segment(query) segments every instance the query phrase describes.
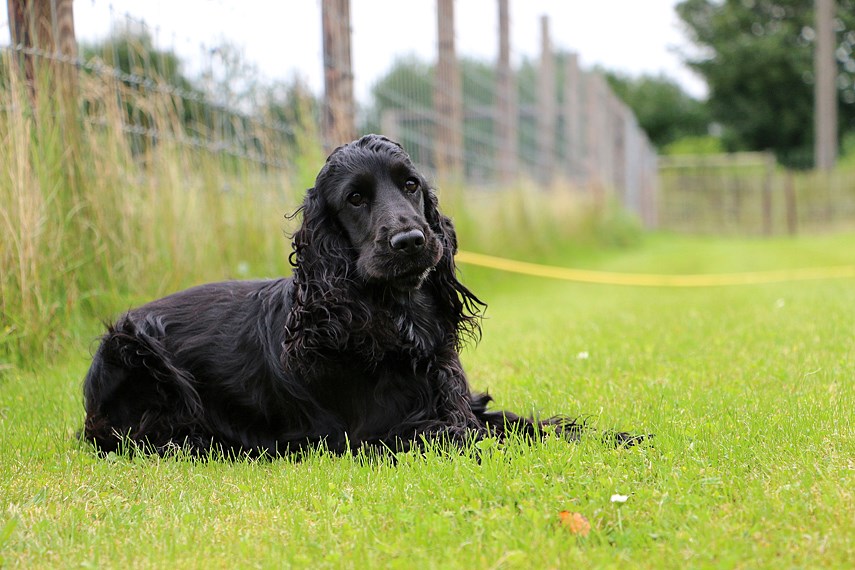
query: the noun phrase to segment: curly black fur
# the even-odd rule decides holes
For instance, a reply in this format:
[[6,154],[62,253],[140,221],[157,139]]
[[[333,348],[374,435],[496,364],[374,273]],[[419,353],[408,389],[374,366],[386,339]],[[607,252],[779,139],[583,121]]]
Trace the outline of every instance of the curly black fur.
[[437,438],[460,442],[493,434],[501,438],[509,428],[533,435],[549,423],[573,437],[581,426],[561,418],[539,422],[501,411],[487,411],[488,394],[472,394],[457,353],[466,339],[479,336],[479,315],[485,305],[457,279],[454,260],[457,244],[452,221],[438,211],[436,195],[398,144],[378,135],[369,135],[333,151],[301,207],[303,223],[293,237],[293,277],[267,281],[238,281],[209,284],[182,291],[129,311],[107,329],[84,383],[86,418],[83,435],[107,453],[127,443],[160,453],[179,447],[199,454],[215,448],[230,454],[277,455],[322,444],[336,453],[368,444],[404,450],[415,442]]

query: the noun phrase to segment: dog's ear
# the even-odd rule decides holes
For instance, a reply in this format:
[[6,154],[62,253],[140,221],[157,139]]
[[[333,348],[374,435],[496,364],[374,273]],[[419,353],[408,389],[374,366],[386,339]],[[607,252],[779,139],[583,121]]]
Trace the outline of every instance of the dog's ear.
[[302,213],[302,224],[293,236],[291,262],[294,267],[291,302],[285,322],[285,337],[282,357],[283,365],[293,371],[310,374],[317,363],[322,362],[326,353],[344,350],[348,345],[352,331],[366,328],[371,318],[370,309],[352,291],[353,276],[349,274],[353,266],[351,245],[339,223],[324,202],[323,187],[317,185],[308,191],[298,213]]
[[319,278],[323,280],[346,273],[348,265],[350,246],[342,228],[328,210],[317,187],[308,189],[303,203],[298,212],[302,214],[302,225],[293,235],[292,244],[293,251],[289,259],[295,269],[294,273],[296,278],[306,281]]
[[444,256],[450,252],[453,261],[453,255],[457,253],[457,238],[453,223],[450,218],[446,216],[439,210],[438,201],[435,190],[431,188],[426,188],[424,196],[424,210],[425,218],[431,228],[441,239],[444,250]]
[[451,322],[457,337],[458,348],[466,338],[478,339],[480,335],[479,318],[486,304],[481,301],[458,280],[454,257],[458,249],[457,235],[452,220],[439,210],[437,197],[433,188],[425,191],[425,216],[431,228],[440,239],[443,247],[443,254],[428,282],[434,287],[435,295],[441,302],[440,311],[447,320]]

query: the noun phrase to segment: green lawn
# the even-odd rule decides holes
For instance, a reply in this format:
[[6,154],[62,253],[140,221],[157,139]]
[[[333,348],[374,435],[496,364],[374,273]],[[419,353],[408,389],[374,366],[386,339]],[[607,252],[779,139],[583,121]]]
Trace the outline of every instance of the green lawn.
[[[614,450],[593,435],[574,445],[553,439],[541,444],[482,445],[480,462],[470,455],[447,457],[438,452],[401,456],[397,462],[319,455],[301,461],[199,463],[160,458],[98,458],[72,439],[82,420],[81,383],[92,344],[83,341],[35,372],[10,371],[0,382],[0,554],[6,565],[26,567],[198,567],[507,568],[638,567],[851,568],[855,559],[855,287],[852,279],[706,289],[627,288],[541,280],[464,266],[465,281],[489,303],[482,342],[463,354],[473,387],[491,391],[498,406],[527,412],[579,414],[601,428],[656,434],[653,444]],[[855,263],[855,235],[788,240],[720,240],[651,236],[633,250],[550,261],[615,271],[711,273]],[[587,536],[576,535],[559,523],[561,511],[580,512],[593,527]],[[98,331],[95,318],[81,338],[94,339]],[[625,503],[610,502],[613,494],[628,495]]]

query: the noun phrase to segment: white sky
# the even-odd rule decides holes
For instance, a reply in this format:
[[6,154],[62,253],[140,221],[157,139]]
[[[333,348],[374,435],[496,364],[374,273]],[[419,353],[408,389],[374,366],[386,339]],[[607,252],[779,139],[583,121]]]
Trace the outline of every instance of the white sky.
[[[174,49],[187,64],[189,73],[199,72],[203,59],[200,54],[225,40],[238,46],[266,79],[288,79],[298,74],[316,93],[322,91],[320,0],[74,0],[76,34],[80,42],[101,39],[109,34],[112,22],[128,15],[148,23],[160,47]],[[673,8],[677,0],[510,0],[512,53],[515,60],[539,55],[540,15],[549,15],[553,46],[579,53],[583,67],[596,65],[633,74],[661,72],[677,80],[688,92],[701,97],[707,92],[703,81],[681,64],[677,49],[688,47]],[[372,83],[386,72],[395,58],[412,53],[427,61],[434,59],[436,47],[435,0],[351,0],[352,52],[357,97],[363,101]],[[455,5],[457,53],[491,61],[496,58],[498,21],[496,0],[457,0]],[[0,43],[9,43],[7,24],[0,31]],[[0,15],[5,23],[6,9]]]

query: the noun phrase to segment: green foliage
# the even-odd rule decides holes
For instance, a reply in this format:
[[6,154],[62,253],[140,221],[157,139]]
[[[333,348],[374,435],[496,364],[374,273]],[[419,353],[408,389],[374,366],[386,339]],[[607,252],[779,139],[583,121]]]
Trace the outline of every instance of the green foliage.
[[[372,87],[370,104],[361,130],[375,132],[383,130],[383,113],[396,113],[399,138],[418,162],[430,165],[432,149],[422,133],[430,130],[432,122],[434,65],[410,56],[396,61],[388,73]],[[637,117],[639,124],[655,145],[661,147],[679,138],[706,134],[710,120],[706,105],[686,93],[673,81],[663,76],[632,77],[600,70],[604,72],[616,94],[627,104]],[[462,82],[463,104],[468,116],[464,126],[464,148],[467,155],[466,164],[470,174],[477,177],[478,169],[492,169],[493,123],[489,110],[495,105],[496,73],[493,63],[464,58],[460,62]],[[540,159],[537,155],[537,113],[520,112],[518,126],[518,147],[521,161],[536,172]],[[516,70],[517,102],[521,109],[537,106],[538,61],[525,58]],[[565,99],[565,59],[569,54],[561,52],[556,55],[555,78],[555,95],[557,102]],[[566,143],[562,117],[554,126],[559,149]]]
[[392,109],[396,110],[418,108],[433,108],[433,88],[434,66],[413,56],[397,59],[387,74],[376,82],[371,89],[373,101],[372,113],[378,117],[387,109]]
[[[784,164],[803,167],[811,165],[813,137],[813,51],[815,42],[813,0],[684,0],[675,7],[699,50],[699,56],[688,58],[688,63],[705,78],[710,89],[709,104],[713,118],[725,127],[725,140],[729,150],[773,150]],[[843,132],[855,129],[855,60],[852,55],[855,44],[855,0],[838,0],[836,24],[840,127]]]
[[704,136],[689,136],[677,139],[660,149],[663,154],[668,155],[707,155],[724,153],[725,149],[721,138],[709,135]]
[[431,111],[433,107],[433,86],[434,66],[420,60],[414,56],[396,60],[389,72],[375,83],[371,90],[372,102],[365,114],[366,119],[361,131],[380,133],[386,130],[384,123],[387,114],[392,114],[399,129],[396,139],[406,148],[413,159],[420,164],[430,164],[432,160],[432,148],[420,133],[424,132],[432,124]]
[[[259,83],[257,69],[245,60],[242,53],[234,46],[226,43],[212,50],[212,64],[201,78],[192,79],[184,74],[178,54],[155,47],[150,33],[129,28],[121,31],[100,42],[81,45],[81,57],[90,64],[84,68],[89,73],[103,73],[92,69],[98,63],[122,74],[119,78],[126,131],[135,155],[141,155],[148,151],[154,142],[151,132],[158,121],[155,115],[161,111],[151,108],[151,99],[169,95],[175,108],[169,111],[180,119],[180,125],[171,125],[171,131],[229,148],[232,154],[245,154],[280,160],[284,157],[301,154],[300,139],[307,131],[312,135],[319,120],[320,104],[297,77],[289,82]],[[85,101],[84,110],[88,115],[98,117],[104,110],[92,101]]]
[[83,61],[100,60],[104,64],[121,72],[142,78],[159,79],[172,86],[190,92],[194,89],[191,80],[184,74],[179,57],[173,52],[156,48],[153,44],[153,38],[147,32],[124,29],[100,42],[90,43],[81,43],[79,51]]
[[[301,156],[306,147],[306,139],[317,139],[316,125],[320,124],[321,104],[298,77],[290,82],[278,82],[260,87],[253,113],[267,124],[274,125],[277,132],[277,143],[281,141],[284,152],[291,152]],[[284,153],[281,147],[273,151],[279,154]]]
[[673,80],[663,75],[657,76],[643,75],[636,77],[605,71],[606,78],[613,91],[634,113],[640,126],[647,134],[653,144],[660,149],[680,139],[706,135],[711,121],[707,105],[689,95]]
[[[125,92],[123,105],[125,124],[144,129],[152,129],[155,122],[150,107],[137,99],[144,98],[156,84],[168,85],[184,93],[177,111],[184,124],[189,127],[205,115],[204,96],[183,72],[182,63],[176,53],[156,48],[153,44],[153,39],[149,33],[128,28],[119,31],[100,42],[81,44],[79,49],[81,58],[91,64],[99,63],[124,75],[118,79]],[[143,153],[150,145],[150,138],[138,133],[127,133],[135,154]],[[89,115],[96,115],[102,110],[90,101],[85,101],[84,110]],[[86,73],[94,73],[87,66]]]
[[[418,164],[428,164],[432,163],[432,147],[422,134],[432,129],[435,65],[412,56],[396,60],[389,72],[375,83],[371,90],[372,101],[365,114],[366,118],[361,128],[362,132],[380,132],[384,131],[383,118],[386,113],[395,113],[399,140]],[[459,62],[464,109],[476,110],[475,115],[464,122],[464,151],[467,156],[465,164],[468,169],[490,167],[484,162],[490,160],[491,152],[484,152],[484,146],[492,135],[492,121],[485,109],[494,104],[495,82],[495,73],[491,64],[463,57]]]
[[845,134],[842,141],[840,149],[840,158],[838,162],[839,166],[845,168],[855,168],[855,129]]

